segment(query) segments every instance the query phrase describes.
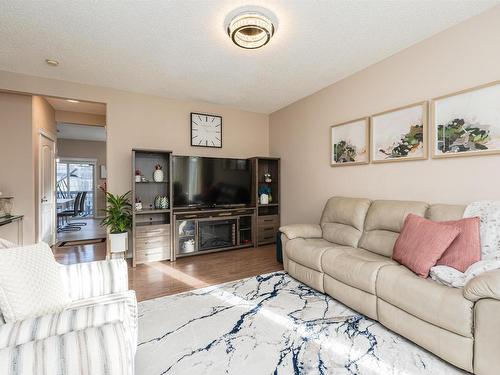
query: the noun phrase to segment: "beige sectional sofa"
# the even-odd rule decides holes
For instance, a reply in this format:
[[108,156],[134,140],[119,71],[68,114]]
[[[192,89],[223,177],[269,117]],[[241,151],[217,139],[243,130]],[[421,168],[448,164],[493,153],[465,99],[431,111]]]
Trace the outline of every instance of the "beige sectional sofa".
[[326,204],[319,225],[305,224],[288,225],[281,228],[282,236],[284,268],[291,276],[317,290],[323,292],[368,317],[377,320],[385,326],[456,366],[479,375],[500,374],[500,270],[483,273],[470,281],[463,289],[444,286],[430,279],[423,279],[391,259],[393,247],[407,214],[412,213],[435,221],[456,220],[462,218],[465,206],[436,204],[430,205],[424,202],[371,200],[356,198],[333,197]]

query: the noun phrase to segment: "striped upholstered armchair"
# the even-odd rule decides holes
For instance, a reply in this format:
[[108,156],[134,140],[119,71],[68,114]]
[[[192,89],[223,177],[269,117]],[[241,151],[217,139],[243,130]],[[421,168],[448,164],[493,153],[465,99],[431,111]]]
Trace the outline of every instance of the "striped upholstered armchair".
[[61,275],[72,302],[64,311],[10,323],[0,322],[0,373],[20,375],[35,374],[71,374],[114,375],[133,374],[137,337],[137,304],[135,292],[128,289],[127,263],[123,260],[111,260],[60,266]]

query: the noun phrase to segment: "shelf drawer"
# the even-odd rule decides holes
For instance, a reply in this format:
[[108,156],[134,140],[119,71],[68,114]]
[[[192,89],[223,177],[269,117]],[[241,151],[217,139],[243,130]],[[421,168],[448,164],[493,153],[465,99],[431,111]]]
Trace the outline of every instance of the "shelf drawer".
[[257,222],[259,226],[263,225],[268,226],[272,225],[275,226],[279,226],[279,216],[277,215],[266,215],[264,216],[258,216]]
[[135,230],[135,234],[136,238],[143,238],[161,236],[170,236],[170,225],[168,224],[159,224],[155,225],[136,226]]
[[156,261],[166,260],[170,259],[170,246],[167,247],[163,246],[161,247],[156,247],[148,249],[141,249],[136,250],[136,263],[142,263]]
[[165,235],[161,236],[147,237],[142,237],[136,238],[135,243],[136,250],[143,249],[150,249],[160,247],[166,247],[170,248],[170,235]]
[[259,244],[276,242],[275,241],[277,232],[279,227],[276,225],[267,225],[263,226],[259,226],[258,229],[258,240]]

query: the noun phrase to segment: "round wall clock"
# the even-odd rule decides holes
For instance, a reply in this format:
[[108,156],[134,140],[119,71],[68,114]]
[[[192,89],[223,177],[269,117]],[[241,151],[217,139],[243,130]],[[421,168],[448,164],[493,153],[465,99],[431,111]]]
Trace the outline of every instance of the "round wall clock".
[[222,148],[222,117],[215,115],[196,113],[191,113],[191,146],[203,147]]

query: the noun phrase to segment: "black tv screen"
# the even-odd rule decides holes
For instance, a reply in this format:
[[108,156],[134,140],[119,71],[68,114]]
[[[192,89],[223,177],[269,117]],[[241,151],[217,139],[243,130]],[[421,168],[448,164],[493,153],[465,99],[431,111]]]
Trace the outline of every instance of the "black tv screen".
[[250,161],[245,159],[212,158],[208,157],[180,156],[173,156],[173,183],[174,207],[203,207],[245,205],[250,204],[251,198],[251,170]]

